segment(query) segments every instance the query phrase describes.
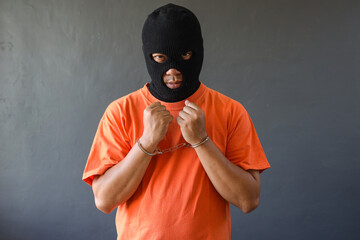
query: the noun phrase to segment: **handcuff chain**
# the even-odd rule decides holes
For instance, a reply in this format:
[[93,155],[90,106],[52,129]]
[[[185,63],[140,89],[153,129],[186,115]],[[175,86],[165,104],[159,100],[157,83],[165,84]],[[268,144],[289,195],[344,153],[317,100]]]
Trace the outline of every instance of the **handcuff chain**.
[[157,152],[159,154],[163,154],[168,152],[172,152],[176,150],[189,145],[190,144],[185,143],[181,143],[177,145],[166,149],[158,149]]
[[165,153],[174,151],[183,147],[195,148],[203,144],[210,139],[208,135],[204,140],[197,144],[192,145],[187,143],[181,143],[175,146],[166,149],[160,150],[162,149],[157,149],[152,153],[147,152],[142,146],[138,138],[137,143],[138,147],[146,154],[152,156],[158,155],[159,154],[163,154]]

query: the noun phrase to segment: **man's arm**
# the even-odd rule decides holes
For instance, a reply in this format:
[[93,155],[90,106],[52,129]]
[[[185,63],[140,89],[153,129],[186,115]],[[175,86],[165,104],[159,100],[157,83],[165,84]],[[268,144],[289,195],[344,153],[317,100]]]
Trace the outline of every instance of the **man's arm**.
[[133,147],[124,159],[109,169],[102,175],[95,176],[92,184],[96,207],[104,213],[109,213],[119,205],[125,202],[134,194],[142,179],[151,160],[151,156],[146,154],[140,150],[138,146],[134,145]]
[[[151,160],[151,156],[146,154],[136,145],[134,145],[125,158],[117,164],[106,171],[103,175],[94,177],[92,186],[95,199],[95,203],[98,209],[105,213],[109,213],[119,205],[125,202],[134,194],[142,179]],[[143,121],[144,123],[144,131],[140,141],[144,149],[145,149],[149,152],[154,152],[158,144],[164,137],[168,129],[169,124],[173,118],[163,105],[157,102],[148,106],[144,111]]]
[[[222,153],[211,139],[195,149],[198,156],[210,180],[220,195],[227,201],[240,208],[243,212],[248,213],[255,209],[259,203],[260,195],[260,176],[259,171],[253,170],[249,170],[247,171],[229,161]],[[206,131],[205,118],[204,112],[196,104],[186,101],[186,105],[177,118],[177,121],[180,126],[184,139],[189,143],[193,145],[198,143],[205,139],[207,135]]]
[[210,180],[220,195],[229,202],[238,207],[245,213],[249,213],[257,207],[260,197],[260,175],[258,170],[249,170],[247,171],[236,165],[227,159],[217,147],[214,142],[210,140],[195,149],[195,150]]

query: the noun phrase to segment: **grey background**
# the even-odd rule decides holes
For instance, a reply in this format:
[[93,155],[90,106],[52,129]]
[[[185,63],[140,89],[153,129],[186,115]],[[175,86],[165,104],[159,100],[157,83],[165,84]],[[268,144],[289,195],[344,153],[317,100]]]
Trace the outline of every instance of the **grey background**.
[[[360,142],[360,85],[359,81],[360,39],[360,1],[265,1],[225,1],[173,1],[189,8],[196,14],[201,22],[204,40],[205,57],[201,80],[207,85],[241,102],[250,114],[272,168],[263,173],[261,203],[255,211],[247,215],[232,207],[232,239],[356,239],[360,233],[359,203],[360,199],[358,175],[360,166],[357,150]],[[107,105],[112,101],[143,86],[149,80],[142,54],[140,37],[142,25],[148,13],[167,1],[104,1],[86,0],[40,1],[0,0],[0,210],[0,239],[115,239],[114,212],[108,216],[95,209],[91,188],[81,181],[82,174],[97,125]]]

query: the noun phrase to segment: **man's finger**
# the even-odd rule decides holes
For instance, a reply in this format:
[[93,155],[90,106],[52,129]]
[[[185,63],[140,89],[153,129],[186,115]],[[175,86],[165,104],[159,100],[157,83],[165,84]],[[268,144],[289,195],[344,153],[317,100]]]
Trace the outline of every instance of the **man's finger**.
[[162,117],[169,119],[169,122],[172,122],[173,118],[173,116],[169,113],[171,112],[165,111],[164,110],[164,115],[163,113]]
[[183,120],[188,119],[190,115],[187,113],[183,111],[181,111],[180,110],[179,115]]
[[154,111],[158,112],[162,111],[166,111],[166,107],[164,105],[161,105],[153,107]]
[[163,110],[165,111],[160,111],[160,113],[159,114],[163,116],[167,116],[171,115],[169,111],[167,110]]
[[191,102],[188,100],[186,100],[185,103],[185,105],[192,108],[196,110],[199,110],[201,108],[195,104],[196,103]]
[[196,110],[193,108],[189,106],[185,106],[183,109],[183,111],[191,115],[196,113]]
[[177,123],[181,126],[183,125],[184,119],[182,119],[179,115],[176,119]]
[[153,102],[155,103],[151,103],[148,107],[150,108],[154,108],[161,105],[161,103],[159,102]]

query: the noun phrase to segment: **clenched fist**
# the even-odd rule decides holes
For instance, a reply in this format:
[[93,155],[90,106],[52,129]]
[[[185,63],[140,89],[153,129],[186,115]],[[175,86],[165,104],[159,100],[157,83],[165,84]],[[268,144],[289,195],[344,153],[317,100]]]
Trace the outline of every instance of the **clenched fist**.
[[187,99],[185,102],[185,106],[182,111],[179,112],[179,115],[176,120],[179,125],[181,129],[182,134],[184,138],[189,144],[194,145],[199,143],[204,140],[207,136],[206,128],[205,115],[202,109],[194,103],[190,102]]
[[159,102],[156,102],[151,104],[144,110],[143,115],[143,119],[144,129],[143,134],[140,140],[141,143],[146,150],[150,152],[154,152],[158,144],[165,136],[167,132],[169,124],[174,119],[170,113],[166,108],[166,107]]

